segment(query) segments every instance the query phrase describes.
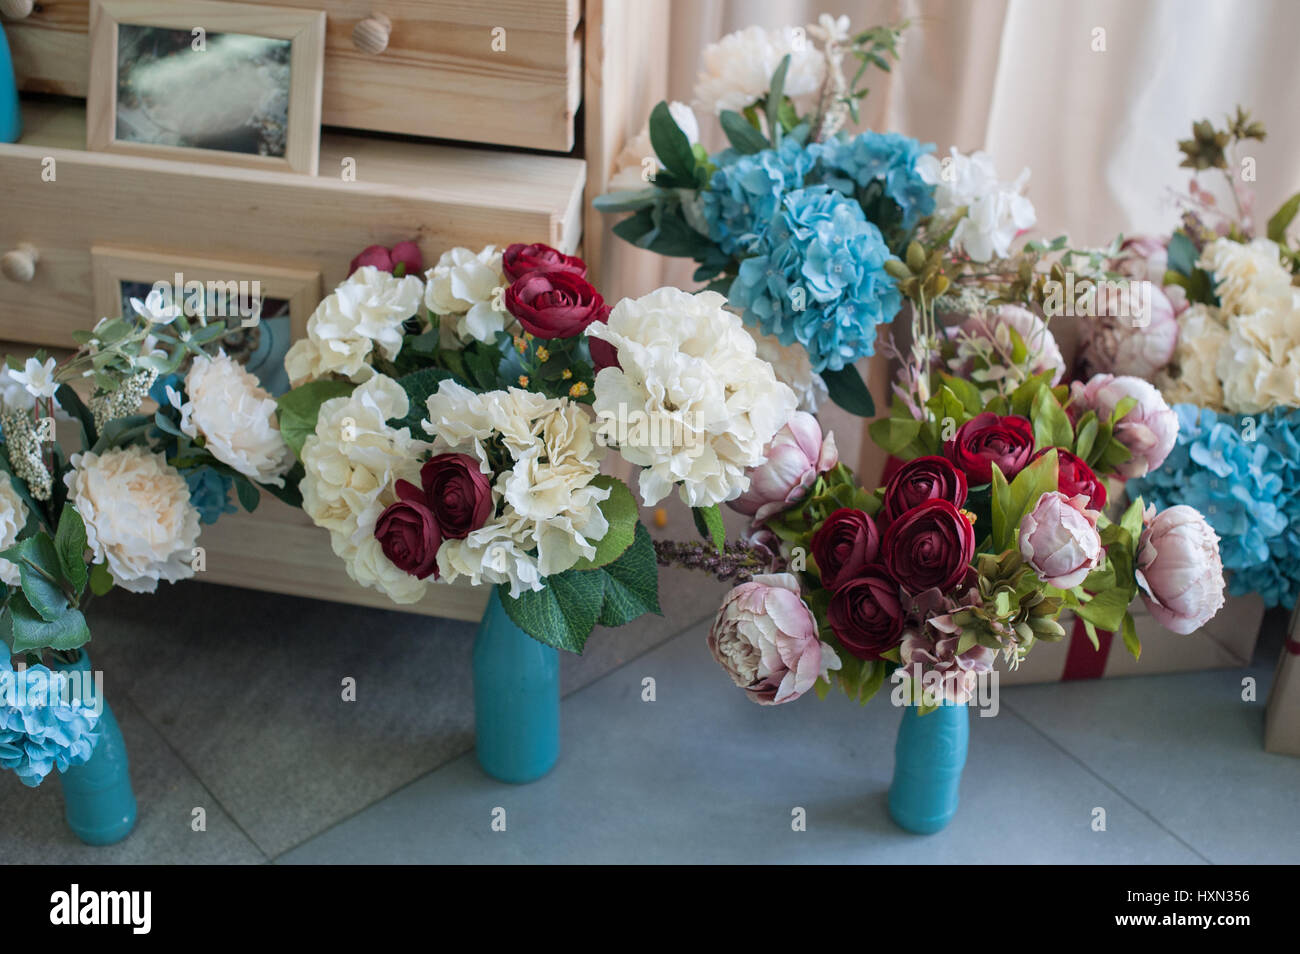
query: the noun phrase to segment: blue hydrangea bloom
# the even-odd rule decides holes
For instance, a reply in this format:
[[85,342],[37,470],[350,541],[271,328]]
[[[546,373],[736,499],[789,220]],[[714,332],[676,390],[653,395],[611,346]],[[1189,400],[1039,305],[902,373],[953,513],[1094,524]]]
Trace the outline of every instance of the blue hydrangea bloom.
[[221,515],[236,512],[237,508],[231,501],[230,495],[234,485],[234,479],[205,465],[187,471],[183,473],[190,490],[191,502],[199,512],[201,524],[215,524]]
[[732,304],[741,309],[745,320],[788,346],[797,341],[806,348],[814,371],[837,370],[873,352],[877,324],[890,322],[901,306],[900,292],[882,267],[891,255],[878,228],[867,220],[858,203],[823,185],[786,193],[775,215],[756,241],[751,256],[742,261],[728,296]]
[[803,145],[795,137],[786,137],[778,148],[762,150],[748,155],[729,149],[713,157],[712,162],[719,167],[714,173],[707,189],[701,195],[701,208],[709,228],[709,237],[728,255],[745,255],[754,244],[778,210],[782,198],[787,192],[802,188],[806,177],[813,169],[822,148],[817,144]]
[[89,703],[73,697],[68,705],[62,702],[68,683],[64,674],[53,672],[43,665],[30,666],[23,670],[14,670],[7,652],[0,652],[0,768],[14,771],[25,786],[36,787],[54,767],[61,772],[89,761],[98,738],[97,731],[99,715]]
[[1182,502],[1199,510],[1218,534],[1224,567],[1231,571],[1230,593],[1259,593],[1269,606],[1293,605],[1300,594],[1300,411],[1282,409],[1251,418],[1222,414],[1190,405],[1175,405],[1180,427],[1176,446],[1159,470],[1131,483],[1130,491],[1162,509]]
[[904,230],[911,231],[920,219],[932,213],[935,206],[932,187],[922,179],[917,169],[917,161],[921,156],[934,150],[934,144],[925,144],[897,133],[880,133],[868,131],[847,139],[833,139],[824,144],[821,155],[826,183],[852,196],[856,187],[864,187],[873,180],[883,180],[886,195],[902,209]]

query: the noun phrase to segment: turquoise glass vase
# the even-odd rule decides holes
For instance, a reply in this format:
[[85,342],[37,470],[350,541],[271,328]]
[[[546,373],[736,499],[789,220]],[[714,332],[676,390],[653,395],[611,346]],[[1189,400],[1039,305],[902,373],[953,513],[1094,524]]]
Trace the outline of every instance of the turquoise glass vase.
[[5,33],[2,25],[0,25],[0,142],[11,143],[16,142],[21,136],[22,128],[16,80],[10,51]]
[[[137,819],[137,805],[130,781],[126,745],[115,717],[106,700],[100,699],[103,707],[97,726],[98,740],[91,758],[82,765],[71,767],[59,776],[65,800],[65,814],[69,827],[82,842],[94,846],[110,845],[122,841],[132,832]],[[66,672],[92,672],[89,656],[83,648],[75,662],[67,663],[56,659],[51,668]],[[85,699],[93,703],[95,690],[91,688]]]
[[484,771],[496,780],[518,784],[535,781],[548,773],[558,760],[560,704],[558,651],[530,637],[506,615],[497,587],[493,587],[474,643],[473,666],[477,758]]
[[888,801],[891,816],[898,825],[907,831],[918,834],[932,834],[945,828],[957,812],[961,777],[966,759],[969,735],[968,706],[944,704],[922,716],[916,706],[905,706],[895,749],[895,768]]

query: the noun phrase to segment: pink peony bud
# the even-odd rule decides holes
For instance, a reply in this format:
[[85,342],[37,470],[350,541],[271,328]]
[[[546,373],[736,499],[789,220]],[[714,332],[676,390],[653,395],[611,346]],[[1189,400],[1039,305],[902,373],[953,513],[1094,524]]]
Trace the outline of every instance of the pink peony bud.
[[1154,618],[1169,630],[1184,635],[1191,633],[1209,621],[1224,604],[1224,579],[1217,535],[1198,511],[1187,505],[1176,505],[1157,514],[1148,523],[1139,540],[1136,574],[1144,602]]
[[1169,364],[1177,347],[1179,330],[1173,306],[1161,288],[1149,282],[1143,281],[1124,286],[1119,301],[1112,301],[1110,296],[1099,296],[1097,317],[1082,322],[1080,346],[1082,359],[1089,371],[1149,378]]
[[759,575],[732,589],[725,599],[708,635],[708,645],[715,659],[752,700],[763,705],[775,705],[794,700],[811,688],[819,678],[827,678],[828,671],[840,668],[840,662],[833,649],[819,641],[816,618],[801,598],[797,579],[791,574]]
[[1051,491],[1040,497],[1033,510],[1022,518],[1019,530],[1019,548],[1022,556],[1043,582],[1060,589],[1070,589],[1082,583],[1091,571],[1100,565],[1104,552],[1096,526],[1098,513],[1087,509],[1088,497],[1081,494],[1071,498],[1058,491]]
[[1128,238],[1121,244],[1118,255],[1108,262],[1110,270],[1115,271],[1134,279],[1144,279],[1159,285],[1163,285],[1163,276],[1167,268],[1167,252],[1165,240],[1155,236],[1141,235]]
[[1142,477],[1162,464],[1176,443],[1178,432],[1178,418],[1155,387],[1140,378],[1098,373],[1085,383],[1076,381],[1071,385],[1071,410],[1078,414],[1093,409],[1101,420],[1109,420],[1123,398],[1134,397],[1138,403],[1117,424],[1113,435],[1130,451],[1131,457],[1116,467],[1118,475],[1125,478]]
[[775,436],[767,448],[765,462],[750,471],[750,485],[747,491],[729,504],[734,510],[752,517],[755,525],[800,501],[819,475],[834,468],[839,461],[833,433],[823,434],[817,419],[807,412],[797,412]]

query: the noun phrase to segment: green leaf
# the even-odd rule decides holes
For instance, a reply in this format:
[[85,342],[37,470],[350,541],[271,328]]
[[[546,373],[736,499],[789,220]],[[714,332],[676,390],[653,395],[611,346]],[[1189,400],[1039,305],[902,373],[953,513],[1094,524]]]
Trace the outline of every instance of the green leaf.
[[1286,232],[1292,221],[1300,210],[1300,193],[1296,193],[1288,199],[1268,221],[1267,226],[1267,238],[1279,244],[1285,244]]
[[695,184],[695,157],[688,138],[676,124],[666,102],[662,101],[653,108],[649,122],[649,133],[652,146],[661,164],[671,175],[685,183]]
[[153,416],[138,414],[115,419],[107,423],[99,433],[98,438],[92,449],[94,453],[101,454],[110,449],[141,442],[146,439],[149,429],[153,424]]
[[[1005,508],[1000,519],[995,508],[993,517],[995,546],[999,551],[1010,547],[1014,539],[1014,535],[1025,515],[1033,510],[1042,494],[1058,489],[1058,458],[1055,449],[1050,450],[1020,471],[1010,483],[1007,492],[1007,498],[999,504]],[[999,506],[995,492],[995,507]]]
[[1135,659],[1140,659],[1141,645],[1137,634],[1134,620],[1131,613],[1125,612],[1122,628],[1122,636],[1125,646]]
[[856,367],[852,365],[847,365],[836,371],[824,371],[820,374],[826,384],[830,397],[836,404],[852,414],[863,417],[873,417],[876,412],[873,398]]
[[8,609],[12,622],[12,628],[5,635],[14,654],[48,648],[65,651],[80,647],[90,640],[90,633],[83,614],[78,610],[65,606],[65,610],[53,620],[44,619],[31,605],[22,592],[15,592],[9,600]]
[[1119,588],[1112,588],[1098,593],[1076,610],[1077,615],[1101,629],[1113,632],[1120,631],[1131,599],[1130,594]]
[[1077,457],[1087,462],[1095,444],[1098,433],[1098,422],[1095,412],[1089,410],[1079,421],[1074,442],[1073,451]]
[[1018,522],[1012,522],[1013,518],[1012,512],[1013,505],[1008,483],[997,465],[993,463],[991,487],[991,515],[993,548],[995,552],[1003,552],[1010,548]]
[[780,121],[781,104],[784,97],[784,86],[792,55],[786,54],[774,72],[766,100],[766,115],[768,126],[774,146],[779,146],[782,132]]
[[450,371],[440,368],[422,368],[397,379],[397,383],[402,387],[407,396],[409,404],[408,412],[405,417],[392,419],[386,423],[397,429],[408,428],[413,437],[421,438],[425,436],[421,423],[427,414],[427,401],[430,396],[436,393],[441,382],[454,377]]
[[255,511],[260,501],[260,493],[257,487],[245,475],[239,474],[233,478],[238,501],[247,513],[251,513]]
[[944,373],[940,374],[943,383],[960,401],[968,417],[973,417],[984,411],[984,402],[976,385],[971,381]]
[[1074,433],[1067,414],[1048,387],[1042,387],[1038,391],[1034,399],[1030,414],[1034,427],[1035,442],[1038,448],[1053,447],[1070,448],[1074,442]]
[[723,553],[725,542],[725,528],[719,506],[715,504],[704,508],[692,508],[692,515],[697,530],[706,541],[710,541],[719,553]]
[[349,382],[322,380],[309,383],[293,389],[277,398],[278,420],[282,438],[300,459],[303,444],[307,437],[314,434],[321,405],[328,400],[349,395],[355,386]]
[[596,555],[590,559],[580,559],[572,569],[585,570],[606,565],[621,556],[634,542],[639,509],[631,492],[621,480],[607,475],[599,475],[591,481],[594,486],[603,487],[610,489],[610,496],[600,504],[601,511],[609,525],[609,529],[596,546]]
[[601,625],[609,627],[623,625],[647,613],[661,614],[658,591],[658,565],[653,543],[648,532],[639,522],[636,526],[634,542],[619,559],[603,567],[588,573],[604,573],[604,600],[598,620]]
[[69,605],[67,595],[60,584],[63,575],[58,553],[53,540],[48,534],[41,532],[26,538],[1,552],[0,556],[14,563],[19,569],[22,591],[31,607],[46,621],[53,621],[59,618]]
[[114,582],[105,562],[91,565],[89,576],[89,583],[92,593],[97,596],[105,595],[112,589]]
[[619,190],[596,197],[592,203],[593,207],[603,213],[616,213],[636,211],[653,205],[662,199],[662,192],[652,185],[646,188],[635,190]]
[[1120,525],[1130,536],[1134,548],[1140,538],[1143,527],[1143,513],[1145,506],[1143,499],[1139,496],[1131,502],[1121,518]]
[[87,449],[93,447],[98,439],[97,429],[95,425],[93,415],[82,401],[76,391],[66,384],[62,384],[57,388],[55,396],[60,406],[78,421],[81,432],[82,448]]
[[1195,246],[1187,235],[1179,230],[1172,235],[1167,248],[1167,268],[1185,276],[1191,276],[1196,268],[1196,263],[1199,256]]
[[723,110],[719,117],[722,128],[733,148],[741,154],[752,154],[771,147],[769,141],[760,131],[756,129],[739,113],[729,110]]
[[65,505],[62,510],[54,540],[62,575],[72,586],[76,595],[80,596],[86,586],[88,575],[86,564],[87,537],[84,523],[80,515],[73,506]]

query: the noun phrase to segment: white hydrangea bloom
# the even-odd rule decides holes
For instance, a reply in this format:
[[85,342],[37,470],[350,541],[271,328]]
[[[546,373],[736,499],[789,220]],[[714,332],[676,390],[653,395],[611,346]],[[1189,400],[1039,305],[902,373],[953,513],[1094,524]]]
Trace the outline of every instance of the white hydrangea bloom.
[[925,182],[935,187],[936,219],[948,219],[964,206],[967,211],[956,227],[949,245],[962,249],[973,261],[986,262],[996,257],[1005,257],[1015,236],[1036,223],[1036,213],[1031,202],[1021,194],[1030,177],[1030,172],[1026,167],[1012,183],[1003,183],[998,177],[992,158],[981,150],[966,156],[953,147],[949,157],[942,158],[929,154],[919,157],[916,169]]
[[453,320],[455,333],[461,341],[476,340],[487,343],[494,341],[497,333],[506,329],[511,319],[501,300],[501,292],[507,284],[502,265],[502,252],[490,244],[478,253],[463,247],[453,248],[442,254],[434,267],[426,271],[425,304],[435,315]]

